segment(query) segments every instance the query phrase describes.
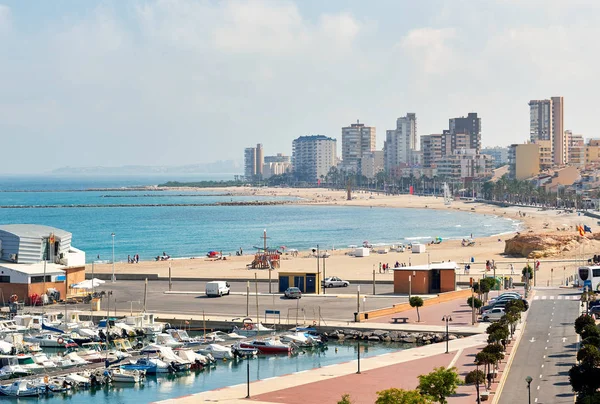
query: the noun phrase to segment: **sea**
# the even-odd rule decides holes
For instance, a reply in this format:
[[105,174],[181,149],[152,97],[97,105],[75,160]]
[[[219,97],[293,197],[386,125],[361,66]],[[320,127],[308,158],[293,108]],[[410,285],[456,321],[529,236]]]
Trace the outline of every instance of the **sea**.
[[437,237],[444,239],[457,239],[505,234],[518,230],[520,222],[499,216],[444,210],[286,204],[282,205],[215,205],[220,202],[291,201],[299,200],[290,189],[290,196],[231,195],[224,191],[192,191],[130,190],[131,187],[155,185],[169,181],[232,180],[233,174],[209,174],[205,175],[92,176],[0,176],[0,225],[24,223],[46,225],[63,229],[72,233],[72,245],[85,251],[87,262],[112,260],[113,242],[116,261],[126,261],[128,255],[139,255],[140,260],[151,260],[164,253],[174,258],[205,256],[210,250],[233,254],[241,248],[245,254],[263,246],[263,231],[267,231],[268,247],[304,250],[318,247],[323,250],[339,249],[369,241],[372,245],[415,242],[428,242]]

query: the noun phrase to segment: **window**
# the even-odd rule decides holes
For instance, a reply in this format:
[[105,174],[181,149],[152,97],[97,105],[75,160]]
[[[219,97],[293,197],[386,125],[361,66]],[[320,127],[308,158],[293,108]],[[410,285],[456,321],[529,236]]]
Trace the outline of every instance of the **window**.
[[1,276],[0,277],[0,283],[10,283],[10,276],[3,275]]
[[31,279],[31,283],[36,283],[51,282],[51,277],[50,275],[46,275],[44,281],[44,276],[32,276]]

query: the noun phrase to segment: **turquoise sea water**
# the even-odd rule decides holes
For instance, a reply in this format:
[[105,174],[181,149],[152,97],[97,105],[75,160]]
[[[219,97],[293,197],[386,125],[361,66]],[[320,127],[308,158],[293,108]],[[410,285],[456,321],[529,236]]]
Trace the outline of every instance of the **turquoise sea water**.
[[[100,403],[122,404],[137,403],[148,403],[229,386],[246,383],[247,377],[247,366],[245,361],[237,362],[225,362],[219,361],[218,365],[210,371],[194,372],[171,376],[150,376],[143,384],[132,386],[121,385],[109,386],[96,390],[75,392],[71,394],[59,394],[38,400],[45,403],[56,403],[63,402],[95,404]],[[328,349],[321,351],[311,351],[291,357],[277,355],[263,356],[250,360],[250,380],[255,381],[291,373],[340,363],[356,359],[357,353],[356,341],[344,343],[329,343]],[[374,343],[361,342],[360,354],[362,358],[378,355],[413,347],[413,345]]]
[[[115,260],[124,262],[128,255],[140,254],[140,260],[149,260],[165,252],[173,257],[204,256],[210,249],[232,254],[241,247],[246,252],[253,252],[253,246],[262,245],[262,229],[267,229],[270,247],[285,246],[289,248],[305,249],[314,248],[318,244],[322,249],[343,248],[361,243],[366,240],[372,243],[393,243],[420,240],[429,241],[435,237],[450,238],[480,237],[515,231],[518,222],[490,215],[480,215],[467,212],[379,208],[329,206],[280,205],[274,206],[215,206],[209,205],[219,202],[245,202],[257,200],[279,200],[273,197],[232,196],[219,192],[143,191],[105,191],[69,192],[76,190],[158,184],[171,178],[142,177],[122,178],[4,178],[0,177],[0,206],[15,206],[0,209],[0,224],[28,223],[43,224],[64,229],[73,233],[73,246],[86,251],[88,263],[97,259],[108,260],[112,259],[112,240],[111,233],[115,233]],[[22,209],[16,206],[37,206]],[[49,205],[61,207],[40,208]],[[190,204],[206,206],[180,206]]]

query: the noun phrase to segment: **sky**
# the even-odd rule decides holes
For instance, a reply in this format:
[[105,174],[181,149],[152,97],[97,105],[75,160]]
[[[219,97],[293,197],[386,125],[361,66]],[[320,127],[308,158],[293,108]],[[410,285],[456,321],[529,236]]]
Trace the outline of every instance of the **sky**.
[[337,138],[341,148],[341,128],[359,120],[377,128],[377,148],[382,149],[386,129],[394,129],[396,118],[415,111],[419,135],[439,133],[448,126],[448,119],[477,111],[482,119],[482,144],[486,147],[527,141],[529,130],[528,100],[564,96],[565,128],[589,138],[596,137],[595,102],[600,92],[600,81],[596,79],[600,32],[600,2],[576,0],[473,0],[469,1],[331,0],[230,0],[117,0],[95,1],[65,0],[0,0],[0,137],[2,153],[1,173],[38,173],[65,166],[179,165],[243,159],[243,149],[262,142],[267,156],[279,152],[290,155],[292,140],[303,135],[321,134]]

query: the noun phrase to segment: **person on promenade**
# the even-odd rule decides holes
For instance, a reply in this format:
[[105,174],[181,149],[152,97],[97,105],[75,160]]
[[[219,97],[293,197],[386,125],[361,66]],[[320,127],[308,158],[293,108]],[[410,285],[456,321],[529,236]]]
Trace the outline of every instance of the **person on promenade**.
[[380,261],[379,266],[379,273],[382,273],[382,264]]
[[129,254],[128,257],[128,263],[131,263],[131,258]]
[[135,262],[138,263],[139,263],[139,254],[136,254],[135,257]]
[[514,265],[511,263],[509,266],[511,273],[511,275],[514,274]]

